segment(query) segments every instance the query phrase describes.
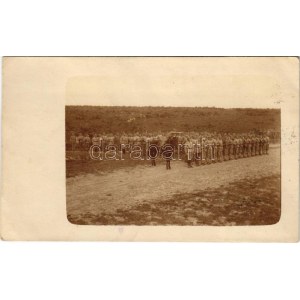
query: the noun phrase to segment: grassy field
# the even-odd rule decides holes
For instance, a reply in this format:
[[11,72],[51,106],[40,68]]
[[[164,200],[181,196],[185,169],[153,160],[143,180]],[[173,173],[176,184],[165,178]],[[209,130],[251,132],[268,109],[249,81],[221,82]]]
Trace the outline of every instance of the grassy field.
[[116,134],[123,132],[168,132],[173,130],[180,131],[206,131],[229,132],[246,132],[254,130],[271,130],[276,132],[280,132],[280,110],[276,109],[228,109],[204,107],[113,107],[91,106],[66,106],[65,112],[66,116],[66,131],[68,136],[70,131],[96,133],[106,132]]

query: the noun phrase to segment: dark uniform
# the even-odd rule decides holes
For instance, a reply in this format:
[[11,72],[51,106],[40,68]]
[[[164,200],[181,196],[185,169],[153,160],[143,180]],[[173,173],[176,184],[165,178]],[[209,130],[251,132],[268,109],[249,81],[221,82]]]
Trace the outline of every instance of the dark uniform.
[[166,169],[169,170],[171,169],[171,167],[170,163],[173,157],[173,152],[174,150],[172,146],[170,145],[164,145],[162,148],[164,152],[163,153],[163,157],[166,161]]
[[158,149],[157,145],[152,144],[150,145],[149,146],[148,154],[149,156],[151,161],[151,165],[154,166],[156,166],[156,158],[158,155]]

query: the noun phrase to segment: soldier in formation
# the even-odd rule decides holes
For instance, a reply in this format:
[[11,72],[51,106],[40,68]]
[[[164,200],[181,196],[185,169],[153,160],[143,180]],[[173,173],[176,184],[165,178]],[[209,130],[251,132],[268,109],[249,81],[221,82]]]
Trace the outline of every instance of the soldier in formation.
[[[235,160],[252,156],[268,154],[270,139],[268,135],[264,134],[244,133],[246,134],[225,133],[224,134],[204,132],[199,133],[195,132],[173,137],[159,133],[142,133],[114,135],[103,133],[83,134],[80,132],[77,134],[72,130],[69,140],[70,147],[72,151],[89,151],[90,147],[97,145],[100,151],[106,151],[110,146],[114,146],[116,150],[120,152],[124,155],[133,149],[141,151],[143,160],[150,157],[155,157],[155,159],[150,159],[152,167],[156,165],[156,159],[162,152],[162,147],[167,144],[173,146],[173,151],[182,152],[188,167],[192,167],[193,163],[197,166],[221,162],[229,160]],[[152,149],[152,154],[149,150],[149,145],[155,145],[157,150]],[[167,160],[167,169],[170,169],[170,160]],[[178,144],[183,147],[177,148]]]

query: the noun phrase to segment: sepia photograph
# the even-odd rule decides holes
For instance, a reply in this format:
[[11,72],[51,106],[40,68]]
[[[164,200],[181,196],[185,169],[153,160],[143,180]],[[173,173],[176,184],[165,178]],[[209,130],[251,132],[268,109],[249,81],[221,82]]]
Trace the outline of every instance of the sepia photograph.
[[[95,105],[65,105],[66,210],[69,223],[80,225],[126,225],[229,226],[274,225],[280,220],[281,212],[281,109],[276,107],[281,100],[278,84],[272,78],[246,74],[232,74],[230,63],[232,59],[232,69],[236,68],[237,59],[226,58],[229,69],[221,74],[205,74],[201,70],[210,58],[173,58],[174,64],[167,58],[160,58],[161,66],[157,65],[157,58],[148,59],[155,71],[150,73],[140,64],[141,58],[116,58],[113,62],[125,67],[134,67],[135,72],[124,74],[120,66],[117,75],[108,73],[107,77],[77,77],[70,80],[66,87],[67,103],[83,103],[93,100]],[[107,101],[113,104],[118,97],[130,105],[106,105]],[[132,98],[149,105],[132,105]],[[221,67],[225,59],[219,58]],[[250,62],[251,58],[239,59]],[[274,98],[270,106],[270,96]],[[178,62],[181,68],[178,74]],[[218,64],[218,57],[213,61]],[[259,58],[254,61],[259,63]]]
[[[294,57],[88,57],[26,58],[5,58],[4,65],[4,97],[3,196],[1,200],[1,234],[5,239],[49,240],[171,241],[298,241],[298,207],[299,101],[299,59]],[[17,151],[15,140],[22,142],[22,151]]]
[[176,225],[272,225],[280,220],[280,109],[233,109],[192,107],[132,107],[66,106],[66,150],[67,208],[68,219],[71,223],[85,225]]
[[4,1],[0,5],[1,102],[0,270],[0,298],[6,300],[100,299],[107,300],[214,299],[229,300],[278,299],[299,300],[300,245],[299,240],[299,152],[300,72],[299,13],[295,1],[248,1],[150,1],[74,1]]

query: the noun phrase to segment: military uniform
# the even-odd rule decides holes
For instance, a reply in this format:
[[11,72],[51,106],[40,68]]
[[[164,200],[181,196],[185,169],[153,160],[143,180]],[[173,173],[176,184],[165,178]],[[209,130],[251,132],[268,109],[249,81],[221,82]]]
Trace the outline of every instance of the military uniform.
[[141,136],[140,139],[140,144],[142,151],[142,157],[145,158],[146,158],[146,138],[145,136]]
[[195,163],[196,166],[199,166],[201,162],[201,151],[199,141],[199,136],[194,133],[192,138],[191,140],[193,147],[193,159]]
[[101,142],[101,147],[102,151],[106,151],[107,150],[108,142],[109,144],[108,136],[104,135],[101,136],[101,140],[100,137],[100,133],[99,136],[99,146]]
[[79,150],[83,150],[84,141],[84,137],[80,132],[77,138],[77,143]]
[[228,149],[228,159],[231,160],[232,158],[234,148],[233,139],[229,136],[227,141]]
[[218,161],[221,162],[224,160],[223,155],[223,141],[221,137],[219,137],[218,140],[218,145],[217,143],[218,151]]
[[244,142],[244,157],[248,157],[249,145],[249,141],[247,136],[244,136],[244,140],[243,138]]
[[266,148],[265,153],[268,154],[269,148],[269,142],[270,140],[268,136],[266,136],[265,139],[265,150]]
[[123,134],[120,138],[121,149],[124,155],[126,152],[126,148],[127,146],[125,145],[128,145],[128,138],[127,136]]
[[193,144],[192,142],[188,140],[184,145],[184,148],[186,156],[186,160],[189,168],[193,167],[192,166],[193,154],[194,156],[193,149]]
[[72,133],[70,139],[71,147],[72,151],[75,151],[76,149],[76,137],[74,133]]
[[258,150],[260,156],[261,155],[263,154],[264,143],[264,139],[262,136],[258,138],[259,140],[259,152]]
[[212,159],[212,163],[216,163],[217,161],[217,142],[216,138],[212,137],[211,139],[212,153],[211,151],[212,156],[211,161]]
[[158,149],[157,145],[153,144],[150,143],[149,145],[148,154],[151,161],[151,165],[154,166],[156,166],[156,159],[158,155]]
[[[170,145],[163,145],[162,149],[163,157],[166,161],[166,169],[169,170],[171,169],[171,167],[170,163],[172,159],[173,155],[173,151],[174,151],[173,147]],[[167,146],[169,147],[166,147]]]
[[120,136],[119,135],[115,135],[113,138],[113,143],[116,147],[117,150],[121,151],[121,146],[120,143],[121,145],[120,140]]
[[227,158],[228,152],[228,138],[226,134],[225,134],[222,139],[223,149],[223,160],[228,160],[228,156]]
[[256,140],[254,136],[252,136],[251,139],[251,147],[252,151],[251,156],[255,156],[256,146]]
[[91,142],[91,140],[88,134],[86,134],[84,138],[84,148],[87,152],[89,150]]
[[237,159],[238,157],[238,151],[239,143],[238,145],[238,140],[235,136],[235,139],[234,137],[232,142],[233,146],[233,155],[234,159]]
[[211,137],[208,137],[206,140],[206,146],[205,144],[206,150],[206,160],[207,164],[211,164],[212,163],[213,153],[213,142]]
[[201,164],[205,165],[206,163],[206,138],[202,136],[200,142],[200,147],[199,145],[200,150],[201,162]]
[[244,148],[243,145],[243,141],[242,136],[239,136],[238,140],[239,142],[239,158],[243,158],[243,156],[244,150],[243,152]]
[[129,136],[128,138],[129,148],[130,153],[134,144],[134,136]]
[[259,137],[256,137],[255,139],[255,143],[256,147],[255,145],[256,152],[255,150],[255,155],[259,155],[259,151],[260,141]]
[[247,138],[247,157],[250,157],[252,154],[252,143],[251,138],[249,135]]
[[243,153],[242,156],[243,158],[247,157],[247,139],[245,135],[243,135],[242,140]]
[[97,135],[95,134],[92,139],[92,144],[94,145],[98,145],[99,143],[99,139]]

